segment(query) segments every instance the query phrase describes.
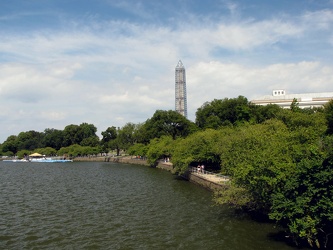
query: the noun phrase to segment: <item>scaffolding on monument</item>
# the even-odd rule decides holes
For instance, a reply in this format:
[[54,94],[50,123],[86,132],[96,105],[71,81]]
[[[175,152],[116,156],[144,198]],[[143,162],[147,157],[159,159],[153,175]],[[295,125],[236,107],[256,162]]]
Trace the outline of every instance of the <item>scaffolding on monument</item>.
[[186,77],[185,68],[180,59],[175,69],[175,110],[182,115],[187,118],[187,102],[186,83]]

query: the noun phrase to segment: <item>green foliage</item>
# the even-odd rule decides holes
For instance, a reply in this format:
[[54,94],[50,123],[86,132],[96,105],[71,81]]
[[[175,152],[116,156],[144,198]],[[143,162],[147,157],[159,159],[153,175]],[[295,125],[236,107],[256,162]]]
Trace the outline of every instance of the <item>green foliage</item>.
[[30,151],[26,150],[21,150],[16,153],[18,154],[16,154],[19,159],[20,159],[24,158],[30,154]]
[[100,147],[81,146],[82,145],[75,144],[67,147],[62,147],[59,151],[58,149],[57,155],[61,156],[66,155],[73,157],[82,156],[96,155],[100,153],[102,151]]
[[45,129],[43,139],[42,139],[44,147],[50,147],[55,149],[58,150],[62,147],[64,139],[63,131],[62,130],[50,129]]
[[221,127],[228,126],[230,127],[242,125],[247,123],[254,124],[261,123],[267,120],[272,119],[278,117],[279,113],[283,112],[283,109],[277,105],[271,104],[264,106],[256,105],[249,103],[247,99],[242,96],[237,97],[239,98],[227,99],[229,98],[221,99],[216,99],[211,102],[206,102],[197,110],[196,115],[196,123],[200,129],[210,128],[217,129]]
[[174,139],[181,137],[185,137],[192,133],[196,131],[197,129],[196,125],[177,112],[171,110],[167,111],[157,110],[154,114],[152,118],[148,119],[143,126],[141,131],[146,135],[146,140],[150,140],[155,138],[159,138],[163,136],[170,136]]
[[117,137],[120,149],[126,150],[132,145],[136,142],[135,133],[136,129],[136,125],[133,123],[127,123],[118,131],[118,135]]
[[286,110],[275,105],[259,106],[249,103],[244,96],[232,99],[215,100],[206,103],[196,111],[196,124],[188,120],[177,112],[157,110],[152,117],[142,124],[127,123],[123,128],[110,127],[103,131],[101,142],[96,135],[97,128],[93,124],[67,125],[64,130],[47,129],[42,133],[34,131],[21,132],[18,136],[13,135],[1,144],[2,155],[17,155],[21,157],[34,151],[47,155],[88,156],[117,149],[117,156],[122,149],[133,155],[146,156],[152,166],[165,157],[170,158],[176,171],[180,174],[185,173],[190,165],[204,164],[207,170],[220,170],[222,174],[230,175],[232,182],[214,196],[215,202],[219,204],[227,204],[237,207],[245,207],[265,213],[285,227],[294,238],[307,240],[311,246],[332,247],[333,219],[333,99],[322,109],[300,109],[296,99],[291,105],[290,110]]
[[[18,149],[18,143],[17,136],[13,135],[11,135],[3,142],[2,146],[2,150],[5,154],[6,155],[11,154],[8,152],[10,152],[15,155],[17,153]],[[7,152],[9,153],[6,153]]]
[[37,148],[43,147],[42,140],[42,138],[43,134],[39,132],[35,131],[30,131],[26,132],[20,132],[17,138],[18,146],[18,150],[26,149],[29,150],[33,150]]
[[327,239],[328,235],[332,234],[333,226],[333,198],[332,194],[333,190],[333,158],[330,157],[323,161],[323,156],[319,149],[312,148],[312,153],[311,157],[307,157],[297,164],[297,170],[293,176],[285,181],[284,188],[272,195],[273,202],[270,214],[270,218],[274,219],[280,224],[287,227],[292,235],[296,235],[298,238],[306,240],[312,246],[314,245],[327,247]]
[[227,205],[235,208],[252,207],[251,203],[253,202],[253,198],[252,198],[250,193],[244,188],[238,186],[233,182],[229,182],[231,183],[226,183],[224,187],[218,191],[214,192],[214,202],[219,205]]
[[36,151],[36,149],[49,147],[58,150],[63,146],[68,146],[74,144],[80,144],[84,146],[91,146],[95,147],[99,145],[99,139],[96,135],[97,128],[91,124],[83,123],[79,125],[70,125],[66,126],[64,130],[49,129],[45,129],[44,132],[31,131],[23,132],[19,133],[17,136],[13,135],[7,138],[7,140],[3,142],[2,147],[2,151],[5,152],[10,151],[14,154],[21,150]]
[[117,155],[119,155],[120,150],[126,150],[128,149],[135,144],[138,140],[138,131],[141,126],[142,125],[137,125],[133,123],[127,123],[126,125],[121,128],[117,128],[113,126],[108,128],[107,130],[101,133],[103,137],[101,141],[102,146],[104,151],[107,152],[110,150],[115,150],[117,151]]
[[313,131],[317,131],[317,135],[323,133],[326,129],[326,123],[324,114],[321,112],[308,113],[306,112],[293,112],[289,110],[283,110],[285,111],[279,113],[278,119],[283,121],[290,130],[295,131],[299,130],[301,128],[313,128]]
[[332,180],[332,161],[323,161],[326,157],[332,155],[332,139],[328,138],[323,141],[322,137],[325,131],[325,123],[322,112],[311,113],[295,112],[288,111],[281,116],[283,121],[272,120],[256,125],[236,128],[233,133],[225,134],[224,139],[224,144],[220,147],[221,151],[222,168],[224,172],[232,176],[233,185],[222,193],[217,193],[215,197],[216,202],[223,204],[229,202],[235,205],[244,206],[270,214],[270,217],[288,228],[295,238],[302,238],[306,240],[312,245],[321,245],[332,231],[333,203],[331,193],[333,189]]
[[92,137],[85,138],[81,141],[80,145],[82,146],[86,146],[95,147],[99,146],[100,142],[98,137],[96,136],[90,136]]
[[93,124],[83,123],[78,126],[79,125],[73,125],[73,124],[66,126],[63,132],[64,139],[63,146],[67,146],[77,144],[81,144],[81,142],[85,139],[92,137],[96,137],[96,133],[97,129]]
[[327,133],[329,134],[333,134],[333,100],[332,100],[324,106],[324,110],[325,116],[327,123]]
[[280,187],[281,181],[289,175],[293,173],[295,167],[290,154],[290,135],[285,125],[281,122],[277,120],[271,120],[261,124],[240,128],[231,133],[225,140],[229,142],[221,149],[222,168],[225,174],[231,175],[235,184],[247,190],[253,198],[253,202],[256,206],[252,209],[259,209],[265,211],[269,208],[271,203],[270,198],[272,193],[275,189]]
[[115,126],[111,126],[113,127],[108,127],[106,131],[101,132],[102,138],[101,142],[103,143],[101,144],[107,143],[111,140],[115,139],[117,136],[117,130]]
[[56,149],[49,147],[45,147],[47,148],[39,148],[32,150],[34,151],[24,149],[17,152],[17,157],[19,158],[23,158],[30,155],[31,154],[35,152],[43,155],[50,156],[56,156],[57,154],[57,150],[54,150]]
[[12,157],[16,155],[11,151],[10,151],[3,152],[3,155],[5,156]]
[[251,116],[251,112],[250,105],[247,99],[243,96],[239,96],[238,98],[229,99],[227,98],[220,100],[216,99],[211,102],[207,102],[201,107],[197,110],[196,115],[196,123],[199,128],[203,129],[207,128],[211,128],[216,129],[223,125],[242,123],[250,121]]
[[171,155],[171,151],[173,147],[174,142],[171,136],[163,136],[160,138],[156,138],[152,140],[151,141],[148,147],[148,149],[146,155],[148,159],[148,163],[152,166],[156,166],[158,161],[166,157],[170,157]]
[[284,112],[283,108],[280,107],[280,106],[273,104],[269,104],[264,106],[258,105],[250,104],[251,114],[251,121],[250,119],[251,124],[256,124],[261,123],[265,121],[270,119],[274,119],[278,117],[280,113]]
[[322,142],[322,143],[321,147],[322,145],[323,151],[329,156],[327,157],[332,157],[333,155],[333,135],[327,135],[329,136],[325,136],[321,142]]
[[290,110],[293,112],[300,112],[301,110],[299,106],[298,100],[295,98],[294,98],[290,106]]
[[140,143],[135,143],[137,144],[132,145],[127,151],[128,154],[134,156],[142,156],[146,157],[148,149],[148,146],[144,144]]
[[53,148],[49,147],[45,147],[47,148],[43,148],[37,149],[33,152],[37,152],[43,155],[50,156],[56,156],[57,154],[57,150]]
[[101,132],[102,137],[101,142],[102,147],[104,152],[108,152],[110,149],[114,149],[117,147],[114,147],[112,143],[116,140],[117,136],[117,128],[114,126],[106,128],[106,131]]
[[189,165],[195,165],[193,164],[203,163],[206,167],[206,169],[213,168],[220,165],[221,161],[218,152],[218,146],[220,143],[220,133],[217,131],[212,129],[208,129],[204,131],[200,131],[189,136],[185,139],[180,139],[176,141],[174,146],[172,150],[172,162],[174,167],[177,172],[182,173],[186,172]]

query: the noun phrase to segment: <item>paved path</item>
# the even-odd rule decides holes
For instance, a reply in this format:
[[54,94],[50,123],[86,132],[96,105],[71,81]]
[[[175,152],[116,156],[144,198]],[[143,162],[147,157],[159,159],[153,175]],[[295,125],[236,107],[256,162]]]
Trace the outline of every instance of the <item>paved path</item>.
[[191,173],[197,176],[201,176],[200,177],[215,183],[221,184],[219,183],[224,183],[230,180],[229,179],[228,177],[225,177],[215,174],[204,171],[207,173],[203,174],[205,173],[199,173],[195,171],[192,171]]

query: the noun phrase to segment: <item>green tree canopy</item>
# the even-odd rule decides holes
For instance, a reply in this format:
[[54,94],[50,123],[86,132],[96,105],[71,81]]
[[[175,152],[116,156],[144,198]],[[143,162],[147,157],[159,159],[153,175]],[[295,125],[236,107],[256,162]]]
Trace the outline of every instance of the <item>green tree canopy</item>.
[[201,107],[197,110],[196,115],[196,124],[201,128],[211,128],[216,129],[221,126],[225,125],[241,123],[250,121],[251,115],[250,105],[246,97],[240,96],[238,98],[234,98],[230,99],[226,98],[222,100],[220,99],[215,99],[211,102],[207,102]]
[[136,142],[137,140],[135,137],[137,128],[135,124],[133,123],[127,123],[118,131],[118,135],[117,137],[119,145],[120,148],[121,146],[121,149],[126,150]]
[[31,150],[35,150],[33,149],[44,147],[43,142],[43,133],[31,130],[32,131],[23,132],[19,133],[19,134],[17,137],[18,146],[18,150],[24,150],[22,149]]
[[159,138],[163,136],[170,136],[174,139],[181,137],[185,137],[194,132],[197,128],[195,124],[177,112],[170,110],[169,111],[157,110],[151,118],[147,120],[143,126],[143,132],[146,136],[146,140],[150,140],[155,138]]
[[10,152],[15,155],[17,153],[18,149],[18,140],[16,135],[11,135],[3,142],[2,147],[2,151],[5,152]]
[[146,155],[148,158],[148,163],[152,166],[156,166],[159,160],[171,156],[171,152],[174,144],[174,141],[171,136],[163,136],[159,138],[155,138],[150,142]]
[[44,146],[47,147],[51,147],[57,150],[58,150],[63,146],[64,136],[63,132],[62,130],[52,129],[54,128],[50,129],[49,128],[44,130],[43,143]]
[[76,125],[73,124],[66,126],[63,132],[64,137],[64,141],[63,146],[68,146],[76,144],[81,144],[81,142],[85,139],[92,137],[97,137],[96,133],[97,129],[93,124],[83,123],[79,125]]
[[304,239],[312,246],[316,246],[319,248],[331,249],[333,245],[331,238],[333,231],[333,181],[332,177],[333,173],[333,156],[323,160],[322,153],[316,148],[312,146],[310,157],[303,158],[297,165],[297,169],[291,178],[287,178],[282,189],[272,195],[272,205],[270,214],[270,218],[275,220],[281,225],[287,227],[295,239]]
[[327,133],[329,134],[333,134],[333,100],[332,100],[324,106],[324,111],[327,122]]
[[172,162],[176,171],[180,173],[185,173],[190,165],[195,166],[199,163],[203,164],[209,169],[219,168],[221,163],[219,152],[219,147],[221,140],[220,132],[212,129],[208,129],[206,130],[197,132],[188,136],[187,138],[175,140],[177,141],[174,144],[171,152]]
[[104,131],[101,133],[103,137],[102,138],[102,144],[103,150],[107,152],[110,150],[116,150],[118,155],[120,154],[121,146],[120,140],[118,136],[119,134],[120,128],[116,128],[115,126],[110,126],[112,127],[108,127],[106,131]]

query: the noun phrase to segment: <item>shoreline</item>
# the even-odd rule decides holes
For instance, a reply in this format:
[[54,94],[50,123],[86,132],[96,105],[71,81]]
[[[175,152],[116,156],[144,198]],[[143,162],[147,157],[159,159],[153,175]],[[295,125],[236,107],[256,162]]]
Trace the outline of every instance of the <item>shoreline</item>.
[[[185,174],[181,176],[192,183],[196,184],[205,188],[211,191],[221,190],[225,188],[225,184],[227,180],[225,178],[214,175],[198,173],[189,171]],[[114,157],[104,156],[103,157],[99,156],[100,157],[77,157],[72,160],[75,162],[108,162],[125,163],[129,164],[149,166],[146,160],[131,157],[131,156]],[[169,172],[174,173],[172,163],[168,162],[159,162],[156,167],[157,168],[169,171]]]

